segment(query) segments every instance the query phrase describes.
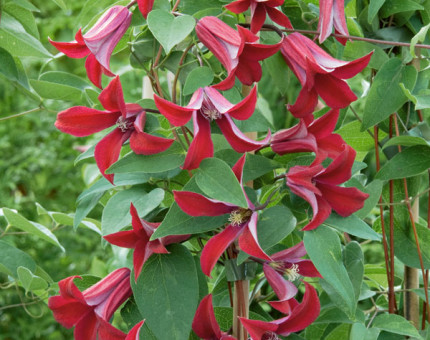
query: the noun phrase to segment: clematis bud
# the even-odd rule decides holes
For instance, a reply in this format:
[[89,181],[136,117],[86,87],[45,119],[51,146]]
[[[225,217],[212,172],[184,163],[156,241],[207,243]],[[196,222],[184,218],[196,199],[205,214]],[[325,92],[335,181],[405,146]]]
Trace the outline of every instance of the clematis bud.
[[[348,35],[348,31],[346,22],[345,18],[344,7],[344,0],[320,0],[320,13],[318,25],[319,37],[319,42],[322,43],[329,37],[332,31],[333,25],[335,29],[335,32],[344,35]],[[346,38],[339,38],[335,37],[341,44],[345,45],[347,40]]]

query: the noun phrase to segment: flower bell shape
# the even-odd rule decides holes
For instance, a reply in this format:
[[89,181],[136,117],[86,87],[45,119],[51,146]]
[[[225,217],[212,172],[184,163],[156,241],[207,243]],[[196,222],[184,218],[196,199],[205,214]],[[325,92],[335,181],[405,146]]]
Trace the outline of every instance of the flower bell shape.
[[59,281],[60,295],[51,297],[48,299],[48,306],[53,312],[54,318],[62,325],[67,328],[75,326],[74,335],[74,340],[95,340],[99,339],[124,340],[125,334],[110,324],[109,321],[119,306],[123,303],[131,296],[132,292],[130,284],[130,270],[127,268],[121,268],[114,271],[91,287],[81,292],[74,283],[74,278],[82,278],[78,276],[73,276]]
[[209,294],[202,299],[196,311],[192,324],[192,328],[195,333],[200,339],[207,340],[236,340],[236,338],[227,334],[227,333],[221,331],[220,327],[215,317],[212,300],[212,296],[213,295]]
[[[271,303],[271,305],[282,313],[288,315],[280,319],[274,320],[269,322],[257,320],[252,320],[244,318],[239,319],[248,332],[252,340],[265,340],[278,339],[277,335],[286,336],[294,332],[300,331],[304,329],[314,322],[320,313],[320,304],[316,290],[309,283],[304,282],[306,289],[301,303],[299,303],[293,298],[283,301],[282,305]],[[294,291],[290,291],[281,289],[273,289],[279,293],[285,294],[285,298],[293,295]]]
[[266,13],[270,18],[271,20],[283,27],[291,29],[293,28],[290,21],[286,15],[279,10],[274,8],[283,5],[284,1],[285,0],[237,0],[225,6],[230,11],[237,14],[245,12],[250,6],[251,10],[251,32],[255,34],[260,30],[264,23],[266,18]]
[[113,6],[107,10],[91,28],[88,32],[83,35],[80,28],[75,37],[75,41],[71,42],[57,42],[50,40],[48,41],[61,52],[72,58],[82,58],[87,57],[85,65],[88,77],[95,86],[101,88],[102,73],[110,77],[114,76],[110,69],[110,58],[115,47],[130,25],[132,14],[127,7],[121,6]]
[[287,183],[292,192],[306,200],[311,205],[313,212],[313,219],[301,230],[311,230],[316,228],[328,218],[333,209],[340,215],[344,217],[348,216],[363,207],[365,201],[369,195],[353,187],[342,187],[337,186],[351,178],[351,170],[355,157],[355,151],[349,146],[345,144],[344,149],[330,164],[326,169],[320,164],[312,165],[308,167],[304,166],[295,166],[290,169],[286,175]]
[[169,253],[165,246],[174,243],[178,243],[189,238],[190,235],[176,235],[164,237],[150,241],[150,238],[160,223],[151,223],[139,218],[137,210],[131,202],[130,209],[130,213],[132,217],[132,230],[122,231],[104,236],[104,238],[110,243],[122,247],[134,249],[133,256],[134,277],[136,282],[144,264],[152,254],[165,254]]
[[216,17],[209,16],[200,19],[196,26],[196,33],[201,42],[210,50],[226,69],[228,74],[227,78],[212,87],[222,90],[227,90],[234,86],[236,76],[244,85],[251,85],[261,79],[262,71],[259,61],[267,58],[274,54],[280,49],[282,41],[274,45],[265,45],[256,43],[258,37],[248,30],[240,26],[237,26],[238,32]]
[[102,111],[86,107],[80,106],[73,107],[59,113],[56,120],[55,125],[60,131],[79,137],[88,136],[112,126],[116,128],[108,134],[96,145],[94,154],[97,165],[102,175],[113,184],[114,174],[105,174],[105,172],[112,164],[118,160],[122,145],[130,138],[130,148],[136,153],[147,155],[158,153],[163,151],[170,147],[174,140],[155,136],[149,134],[144,132],[146,113],[138,104],[129,104],[124,101],[122,88],[119,77],[117,75],[100,94],[98,98],[102,105],[107,111]]
[[245,153],[237,162],[232,169],[236,177],[241,185],[248,204],[247,207],[240,207],[230,203],[207,198],[203,195],[192,192],[184,191],[174,191],[174,198],[179,207],[187,214],[193,216],[217,216],[230,213],[228,226],[220,233],[212,237],[207,243],[202,251],[201,260],[201,267],[204,274],[209,276],[219,258],[229,245],[239,238],[239,248],[252,256],[268,261],[272,260],[261,248],[258,242],[257,235],[257,227],[258,213],[252,203],[248,198],[242,184],[243,170],[245,159]]
[[267,137],[261,141],[255,141],[249,138],[238,129],[232,119],[245,120],[249,118],[254,112],[257,99],[256,87],[252,89],[249,95],[236,105],[232,104],[227,100],[216,90],[212,87],[204,87],[196,91],[185,108],[154,95],[155,104],[160,111],[169,121],[173,126],[183,126],[193,117],[194,134],[194,138],[191,144],[184,162],[183,169],[191,170],[199,167],[200,163],[204,158],[213,157],[213,143],[211,137],[210,123],[214,120],[229,143],[234,150],[241,153],[255,150],[267,144],[270,138],[270,130]]
[[[322,43],[329,37],[332,32],[333,25],[334,26],[335,32],[344,35],[348,35],[348,31],[346,22],[345,18],[344,7],[344,0],[320,0],[320,12],[318,25],[319,37],[319,42]],[[341,38],[335,37],[342,45],[345,45],[347,40],[346,38]]]
[[291,113],[297,118],[301,118],[305,117],[313,112],[318,102],[318,95],[322,98],[329,107],[336,109],[345,107],[357,99],[356,95],[353,93],[344,79],[348,79],[354,76],[365,68],[370,60],[372,52],[358,59],[348,62],[339,60],[332,57],[310,39],[298,33],[292,33],[283,40],[281,51],[285,61],[292,70],[302,85],[303,87],[299,94],[295,104],[288,107]]

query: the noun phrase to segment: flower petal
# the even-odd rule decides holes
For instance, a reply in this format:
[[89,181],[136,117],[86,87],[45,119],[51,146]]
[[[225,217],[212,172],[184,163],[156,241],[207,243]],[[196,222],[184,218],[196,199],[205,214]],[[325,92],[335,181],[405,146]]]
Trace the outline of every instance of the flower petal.
[[186,191],[173,191],[175,201],[182,210],[189,215],[194,216],[217,216],[230,213],[238,207],[229,203],[223,202],[216,200],[207,198],[200,194],[192,192]]
[[123,118],[127,118],[127,114],[126,105],[124,99],[123,92],[119,76],[116,76],[100,94],[98,98],[104,108],[109,111],[117,111],[121,112]]
[[154,0],[137,0],[138,6],[139,9],[145,19],[147,19],[147,17],[153,6]]
[[73,42],[59,42],[53,41],[48,38],[49,42],[58,50],[66,55],[71,58],[83,58],[91,53],[83,41],[82,36],[81,29],[79,29],[75,37],[76,40]]
[[346,144],[344,144],[344,151],[340,153],[338,157],[336,157],[324,171],[314,177],[318,183],[322,182],[323,183],[335,185],[340,184],[345,182],[351,178],[351,170],[356,156],[356,152],[353,148]]
[[128,333],[125,339],[123,340],[139,340],[140,338],[140,330],[145,320],[142,320],[142,321],[136,324]]
[[254,2],[255,3],[251,3],[251,16],[252,16],[251,20],[251,24],[250,31],[255,34],[259,32],[263,25],[265,21],[266,17],[266,7],[262,4],[261,4]]
[[137,154],[150,155],[159,153],[164,151],[168,149],[174,141],[174,139],[170,139],[156,136],[143,132],[134,131],[130,137],[130,146],[133,151]]
[[90,81],[97,87],[101,89],[102,89],[102,74],[104,69],[102,65],[98,62],[93,54],[90,54],[87,58],[85,62],[85,66],[87,75]]
[[234,226],[230,225],[220,233],[214,236],[208,241],[203,249],[200,260],[202,270],[204,274],[210,277],[210,274],[222,253],[226,250],[229,245],[234,242],[237,237],[244,231],[244,226]]
[[240,321],[250,335],[251,339],[256,339],[254,340],[261,339],[268,332],[276,332],[278,325],[274,323],[270,322],[267,322],[259,320],[254,320],[248,319],[241,317],[239,317]]
[[268,264],[264,264],[263,269],[265,276],[268,282],[279,299],[279,300],[284,301],[288,300],[292,298],[297,294],[298,290],[296,286],[292,282],[285,280],[283,276],[280,274]]
[[186,124],[191,118],[192,114],[195,109],[189,108],[185,108],[170,102],[154,94],[154,98],[155,104],[160,111],[160,113],[164,115],[172,125],[177,126],[182,126]]
[[98,339],[103,340],[124,340],[126,334],[116,328],[108,322],[104,320],[100,319],[99,320],[98,335]]
[[318,31],[320,32],[319,37],[319,41],[321,45],[328,37],[329,37],[332,32],[333,24],[333,0],[320,0],[320,13],[318,25]]
[[254,86],[248,95],[241,101],[237,104],[231,107],[228,111],[229,116],[239,120],[245,120],[251,117],[251,116],[254,112],[257,101],[257,95],[256,86]]
[[305,256],[307,254],[303,241],[299,242],[299,243],[292,247],[288,248],[284,250],[271,255],[272,260],[275,261],[287,261]]
[[266,10],[268,15],[269,15],[270,19],[281,26],[282,26],[289,29],[293,29],[293,27],[290,20],[289,19],[285,14],[278,10],[268,6],[266,6]]
[[246,159],[246,154],[242,155],[232,168],[232,170],[234,173],[241,186],[243,186],[242,181],[243,174],[243,170]]
[[362,192],[356,188],[352,187],[340,187],[328,184],[324,184],[320,183],[319,186],[324,198],[333,209],[340,215],[344,217],[348,216],[364,207],[364,202],[369,196],[368,194]]
[[138,240],[138,238],[134,231],[135,230],[128,230],[126,231],[122,231],[103,236],[104,239],[108,242],[114,245],[125,248],[135,248],[136,243]]
[[303,231],[312,230],[316,228],[322,224],[330,215],[332,210],[330,204],[323,198],[319,196],[316,196],[316,199],[317,211],[313,210],[313,216],[311,222],[301,229]]
[[305,87],[303,87],[300,92],[296,100],[295,104],[291,105],[287,105],[287,108],[295,118],[303,118],[313,113],[318,103],[318,95],[314,88],[312,88],[309,90]]
[[192,324],[192,328],[198,337],[204,339],[214,339],[212,338],[220,339],[222,334],[219,326],[216,320],[213,307],[212,299],[212,295],[210,294],[202,299],[196,311]]
[[235,70],[235,74],[240,81],[245,85],[251,86],[255,82],[261,81],[262,73],[262,69],[258,61],[249,60],[247,59],[242,59]]
[[316,91],[329,107],[334,108],[344,108],[357,99],[356,95],[352,91],[346,82],[342,80],[337,78],[330,74],[315,74],[315,82],[314,86]]
[[74,339],[77,340],[96,340],[97,338],[98,320],[96,316],[93,311],[92,311],[88,313],[83,317],[81,319],[77,324],[74,331]]
[[250,0],[236,0],[231,3],[224,6],[225,8],[234,13],[238,14],[243,12],[247,10],[250,5]]
[[48,307],[52,310],[55,320],[63,326],[67,328],[70,328],[77,324],[82,317],[88,312],[92,312],[92,308],[85,303],[80,302],[75,299],[66,299],[61,296],[51,296],[48,301]]
[[253,212],[249,221],[246,226],[244,231],[239,238],[239,246],[241,250],[252,256],[266,260],[271,262],[271,258],[263,251],[258,242],[257,229],[258,212]]

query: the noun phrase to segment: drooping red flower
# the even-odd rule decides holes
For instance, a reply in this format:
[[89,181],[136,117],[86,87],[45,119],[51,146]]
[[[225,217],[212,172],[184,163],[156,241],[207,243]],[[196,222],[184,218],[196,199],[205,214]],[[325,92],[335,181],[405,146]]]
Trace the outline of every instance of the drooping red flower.
[[247,207],[240,207],[230,203],[207,198],[203,195],[192,192],[184,191],[174,191],[174,197],[177,204],[184,212],[192,216],[217,216],[225,214],[230,214],[229,223],[225,229],[220,233],[214,236],[208,241],[203,250],[201,256],[201,267],[204,274],[209,276],[219,258],[229,245],[239,238],[239,248],[252,256],[270,261],[271,259],[261,248],[258,242],[257,235],[257,226],[258,214],[253,204],[248,198],[243,188],[242,178],[245,159],[245,154],[236,162],[232,169],[242,187],[245,196],[247,200]]
[[[271,303],[271,305],[282,313],[288,315],[280,319],[274,320],[269,322],[257,320],[252,320],[244,318],[240,318],[241,323],[247,330],[252,340],[268,340],[277,335],[287,336],[291,333],[301,331],[313,323],[320,313],[320,304],[316,290],[309,283],[305,282],[306,290],[301,303],[299,303],[293,298],[283,301],[282,304],[277,304]],[[292,286],[288,286],[286,290],[282,289],[277,289],[279,293],[288,297],[292,295],[294,291],[289,293],[288,289]]]
[[197,169],[203,159],[213,156],[213,143],[211,137],[210,123],[214,120],[227,140],[234,150],[241,153],[255,150],[266,144],[270,138],[270,130],[267,137],[261,141],[255,141],[249,138],[238,129],[232,119],[246,120],[253,114],[257,99],[255,86],[251,91],[249,95],[236,105],[232,104],[227,100],[216,90],[212,86],[198,89],[194,94],[185,108],[154,95],[155,104],[160,111],[169,121],[173,126],[183,126],[193,117],[194,137],[189,149],[182,169]]
[[114,271],[91,287],[81,292],[72,280],[82,277],[74,276],[59,281],[60,295],[51,297],[48,299],[48,307],[53,311],[54,317],[60,324],[67,328],[75,326],[74,335],[75,340],[95,340],[99,339],[120,340],[124,340],[126,334],[111,325],[109,321],[118,307],[130,297],[132,293],[130,283],[130,270],[127,268],[121,268]]
[[345,142],[341,136],[333,133],[335,127],[338,119],[339,113],[339,109],[333,109],[322,116],[315,120],[312,114],[300,119],[298,124],[288,129],[280,131],[273,135],[271,142],[271,147],[273,151],[281,155],[288,153],[303,152],[314,152],[316,156],[313,164],[321,163],[327,157],[334,159],[343,151]]
[[136,153],[147,155],[161,152],[170,147],[174,140],[155,136],[149,134],[144,132],[146,113],[140,105],[125,103],[119,76],[116,76],[100,94],[98,98],[102,105],[107,111],[102,111],[86,107],[80,106],[73,107],[59,113],[56,120],[55,125],[60,131],[79,137],[91,135],[112,126],[117,126],[114,130],[108,134],[96,145],[94,154],[97,165],[102,175],[113,184],[114,174],[105,174],[105,172],[112,164],[118,160],[122,145],[130,138],[130,148]]
[[221,90],[226,90],[234,86],[236,76],[244,85],[251,85],[261,79],[262,71],[259,61],[268,58],[279,50],[282,41],[274,45],[257,44],[258,37],[248,30],[240,26],[237,26],[238,32],[216,17],[209,16],[200,19],[196,26],[196,33],[200,40],[217,58],[226,69],[228,74],[227,78],[212,87]]
[[303,87],[299,94],[295,104],[288,107],[291,113],[298,118],[302,118],[312,113],[318,102],[318,94],[330,108],[344,108],[357,99],[356,95],[353,93],[344,79],[348,79],[354,76],[365,68],[370,60],[372,52],[358,59],[348,62],[339,60],[332,57],[310,39],[298,33],[292,33],[285,38],[282,43],[281,52],[286,62],[299,80]]
[[56,42],[49,39],[50,43],[61,52],[72,58],[82,58],[87,57],[85,65],[88,77],[95,86],[101,88],[102,73],[110,77],[114,76],[110,69],[110,58],[115,47],[130,25],[132,13],[125,6],[113,6],[105,12],[88,32],[83,35],[80,28],[75,36],[75,41],[71,42]]
[[270,19],[281,26],[291,29],[293,28],[290,21],[286,15],[279,10],[274,8],[283,5],[284,0],[237,0],[225,6],[229,10],[237,14],[244,12],[251,6],[251,32],[256,33],[260,30],[264,23],[266,18],[266,12]]
[[213,295],[209,294],[202,299],[196,311],[192,324],[192,328],[198,337],[204,340],[236,340],[236,338],[227,334],[227,333],[221,331],[220,327],[216,320],[213,307],[212,296]]
[[356,152],[349,146],[344,144],[344,149],[326,169],[320,164],[312,165],[308,167],[304,166],[295,166],[290,169],[286,175],[287,183],[292,192],[306,200],[311,205],[313,212],[313,219],[301,230],[311,230],[316,228],[328,218],[333,208],[341,216],[348,216],[363,207],[365,201],[369,195],[353,187],[343,187],[337,186],[351,178],[351,169],[355,158]]
[[132,230],[122,231],[104,236],[104,238],[110,243],[121,247],[134,249],[133,256],[134,277],[136,282],[144,264],[153,253],[162,254],[166,254],[170,252],[164,247],[172,243],[178,243],[188,239],[190,235],[175,235],[159,238],[151,241],[150,238],[156,229],[161,223],[151,223],[139,218],[137,210],[131,202],[130,209],[130,213],[132,217]]
[[152,9],[154,2],[154,0],[137,0],[138,7],[144,18],[147,19],[147,17],[149,13]]
[[[329,37],[332,32],[333,25],[335,29],[335,33],[344,35],[348,35],[348,31],[346,22],[345,18],[344,7],[344,0],[320,0],[320,12],[318,25],[319,37],[319,42],[322,43]],[[341,38],[335,37],[342,45],[345,45],[347,40],[346,38]]]

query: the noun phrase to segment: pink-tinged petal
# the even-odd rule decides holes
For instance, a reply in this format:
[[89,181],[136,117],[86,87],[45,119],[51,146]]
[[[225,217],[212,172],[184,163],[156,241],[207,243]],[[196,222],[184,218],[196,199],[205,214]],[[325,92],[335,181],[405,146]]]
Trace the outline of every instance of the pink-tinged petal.
[[316,194],[321,195],[320,191],[318,189],[313,182],[313,178],[324,169],[322,165],[319,164],[314,166],[295,166],[290,168],[286,176],[287,180],[287,185],[297,187],[302,187],[307,190]]
[[162,254],[169,254],[169,252],[165,247],[162,242],[158,239],[150,242],[148,247],[153,253]]
[[126,105],[124,101],[123,91],[122,88],[119,76],[116,76],[100,94],[98,98],[100,102],[105,109],[109,111],[120,111],[124,119],[127,115]]
[[216,122],[222,132],[224,136],[235,151],[240,153],[252,151],[267,145],[271,137],[270,130],[264,139],[260,141],[256,141],[249,138],[239,130],[230,117],[226,114],[221,117],[221,118],[216,120]]
[[331,74],[335,77],[337,77],[343,79],[348,79],[353,77],[364,69],[368,64],[373,54],[373,51],[362,57],[355,60],[349,62],[345,65],[336,68]]
[[161,242],[166,246],[173,243],[179,243],[188,239],[191,235],[189,234],[185,234],[183,235],[171,235],[164,237],[161,238]]
[[256,340],[261,340],[264,335],[269,332],[276,332],[278,327],[275,323],[267,322],[259,320],[252,320],[239,317],[240,320],[242,324],[250,335],[251,339]]
[[351,147],[344,143],[344,150],[339,156],[334,159],[326,169],[315,177],[315,180],[319,183],[323,183],[335,185],[340,184],[345,182],[351,178],[351,170],[355,159],[356,151]]
[[125,339],[123,340],[139,340],[140,338],[140,330],[145,320],[142,320],[142,321],[136,324],[128,333]]
[[217,216],[230,213],[238,207],[229,203],[219,201],[212,199],[207,198],[204,196],[193,192],[185,191],[173,191],[175,201],[182,210],[189,215],[194,216]]
[[291,105],[287,105],[287,108],[295,118],[302,118],[312,114],[314,110],[318,103],[318,95],[316,91],[312,87],[309,91],[306,87],[303,87],[300,92],[296,100],[295,104]]
[[107,135],[99,142],[97,144],[95,148],[94,155],[97,165],[101,173],[107,180],[113,184],[114,174],[105,174],[105,171],[114,163],[118,160],[123,143],[129,138],[129,134],[123,133],[120,129],[116,128]]
[[108,322],[104,320],[100,319],[97,321],[99,322],[98,333],[98,339],[103,340],[124,340],[126,336],[126,334],[121,331],[113,326]]
[[125,248],[135,248],[136,243],[138,240],[138,238],[134,230],[129,230],[125,231],[122,231],[104,236],[103,237],[106,241],[114,245]]
[[304,138],[308,135],[308,131],[305,123],[303,119],[301,119],[298,124],[292,127],[287,129],[281,130],[274,134],[272,138],[272,142],[281,142],[286,140],[295,139],[300,139]]
[[201,267],[204,274],[210,277],[210,274],[222,253],[226,250],[229,245],[234,242],[237,237],[244,231],[244,226],[234,226],[230,225],[220,233],[214,236],[208,241],[203,250],[201,256]]
[[60,131],[79,137],[87,136],[103,130],[116,124],[119,114],[118,112],[111,112],[101,111],[86,107],[81,106],[77,106],[58,113],[55,125]]
[[236,68],[232,70],[225,79],[217,84],[210,86],[213,88],[218,90],[225,91],[231,88],[235,85],[235,80],[236,76],[235,71],[236,73]]
[[325,199],[320,197],[321,196],[316,196],[317,206],[318,207],[317,211],[313,210],[313,216],[311,222],[301,229],[303,231],[313,230],[314,229],[321,225],[330,215],[332,210],[330,205]]
[[244,231],[239,238],[239,245],[240,249],[250,255],[264,260],[271,261],[271,258],[263,251],[258,242],[257,227],[258,213],[254,211]]
[[255,34],[259,32],[263,25],[265,21],[266,17],[266,7],[263,5],[256,3],[251,3],[251,24],[250,31]]
[[289,29],[293,29],[291,22],[287,16],[279,10],[266,6],[266,10],[268,15],[269,15],[270,19],[281,26],[282,26]]
[[184,162],[183,169],[190,170],[198,168],[200,164],[203,159],[213,157],[214,150],[211,135],[210,121],[208,120],[199,112],[193,111],[193,117],[194,137],[189,148]]
[[[199,88],[198,90],[194,92],[186,108],[188,109],[199,110],[202,106],[203,101],[205,97],[205,91],[203,88]],[[208,87],[204,88],[207,89],[208,89]]]
[[282,319],[278,320],[276,320],[277,325],[278,324],[282,322],[282,320],[286,319],[291,313],[293,309],[292,303],[291,302],[296,300],[294,299],[289,299],[291,300],[273,301],[268,301],[269,305],[283,314],[288,315],[288,316]]
[[284,279],[284,277],[280,274],[268,264],[264,264],[263,269],[265,276],[268,282],[279,299],[279,300],[283,301],[288,300],[292,298],[297,294],[298,290],[296,286],[291,282]]
[[363,208],[365,200],[370,196],[366,193],[362,192],[356,188],[352,187],[340,187],[328,184],[324,184],[320,183],[319,186],[324,198],[333,209],[340,215],[344,217],[348,216],[362,208]]
[[307,254],[303,241],[294,246],[286,249],[284,250],[271,255],[272,260],[275,261],[287,261],[305,256]]
[[294,308],[292,313],[290,317],[286,319],[287,320],[280,324],[276,332],[281,335],[285,335],[302,330],[308,326],[315,321],[318,316],[320,312],[320,305],[317,292],[308,282],[304,282],[306,287],[305,293],[302,302],[298,306]]
[[291,261],[298,266],[298,273],[303,276],[306,277],[318,277],[322,278],[321,274],[318,271],[314,265],[311,260],[308,260],[304,259],[306,260],[303,260]]
[[239,120],[245,120],[251,117],[255,110],[255,108],[257,101],[257,95],[256,86],[254,86],[248,95],[241,101],[228,110],[228,114],[232,117]]
[[213,307],[212,296],[213,295],[209,294],[202,299],[196,311],[192,324],[192,328],[198,337],[204,339],[220,339],[222,334],[219,326],[216,320]]
[[210,106],[208,107],[214,106],[216,110],[220,112],[222,114],[226,112],[227,112],[235,106],[229,102],[224,96],[211,86],[212,87],[205,87],[202,92],[206,98],[203,102],[205,104],[202,106]]
[[250,0],[236,0],[231,3],[224,6],[227,9],[232,12],[237,14],[241,13],[245,11],[249,8],[250,4]]
[[319,41],[321,45],[328,37],[329,37],[332,32],[333,22],[333,0],[320,0],[320,13],[318,25],[318,31],[320,32],[319,37]]
[[182,126],[186,124],[190,119],[194,110],[195,109],[181,107],[181,106],[174,104],[154,94],[154,100],[157,107],[160,111],[160,113],[164,115],[172,125],[177,126]]
[[48,38],[49,42],[58,50],[66,55],[71,58],[83,58],[89,54],[90,54],[90,51],[85,44],[82,39],[82,36],[81,29],[79,29],[75,37],[76,42],[55,42]]
[[83,279],[79,276],[72,276],[62,280],[58,282],[61,297],[67,299],[74,299],[84,304],[86,304],[84,297],[81,292],[76,286],[73,281],[76,278]]
[[246,59],[242,59],[244,60],[241,60],[237,67],[235,71],[235,74],[240,81],[244,84],[250,86],[255,82],[257,82],[261,79],[262,75],[262,70],[260,64],[256,61]]
[[86,304],[73,299],[66,299],[61,296],[51,296],[48,301],[48,307],[52,310],[55,320],[66,328],[70,328],[77,324],[81,318],[88,312],[92,312],[92,308]]
[[234,46],[240,46],[241,42],[238,32],[222,21],[216,17],[212,16],[206,16],[199,20],[197,26],[201,27],[205,27],[206,29],[210,29],[210,32],[215,36],[227,44]]
[[301,139],[296,139],[273,143],[271,145],[272,150],[280,155],[283,155],[287,153],[302,152],[307,152],[312,151],[317,153],[318,151],[317,143],[313,135],[309,134],[305,138]]
[[151,135],[147,133],[134,131],[131,135],[130,140],[130,146],[133,151],[137,154],[150,155],[159,153],[164,151],[168,149],[174,141],[174,139],[170,139]]
[[[333,22],[336,32],[337,32],[343,35],[348,35],[348,32],[347,25],[345,17],[344,0],[334,0],[333,9]],[[347,40],[346,38],[335,38],[343,45],[345,45]]]
[[243,155],[242,155],[232,168],[232,170],[240,184],[242,185],[243,170],[246,159],[246,154],[245,154]]
[[154,0],[137,0],[138,6],[139,9],[145,19],[147,19],[147,17],[153,6]]
[[346,82],[333,76],[329,74],[322,75],[317,73],[315,76],[315,89],[319,95],[325,102],[329,107],[334,108],[343,108],[348,106],[349,104],[357,99],[356,95],[351,90]]
[[87,58],[85,64],[87,75],[90,81],[97,87],[101,89],[102,89],[102,80],[103,66],[98,62],[93,54],[90,54]]
[[98,320],[94,313],[90,312],[84,316],[77,324],[74,330],[74,339],[77,340],[97,340],[97,336]]

